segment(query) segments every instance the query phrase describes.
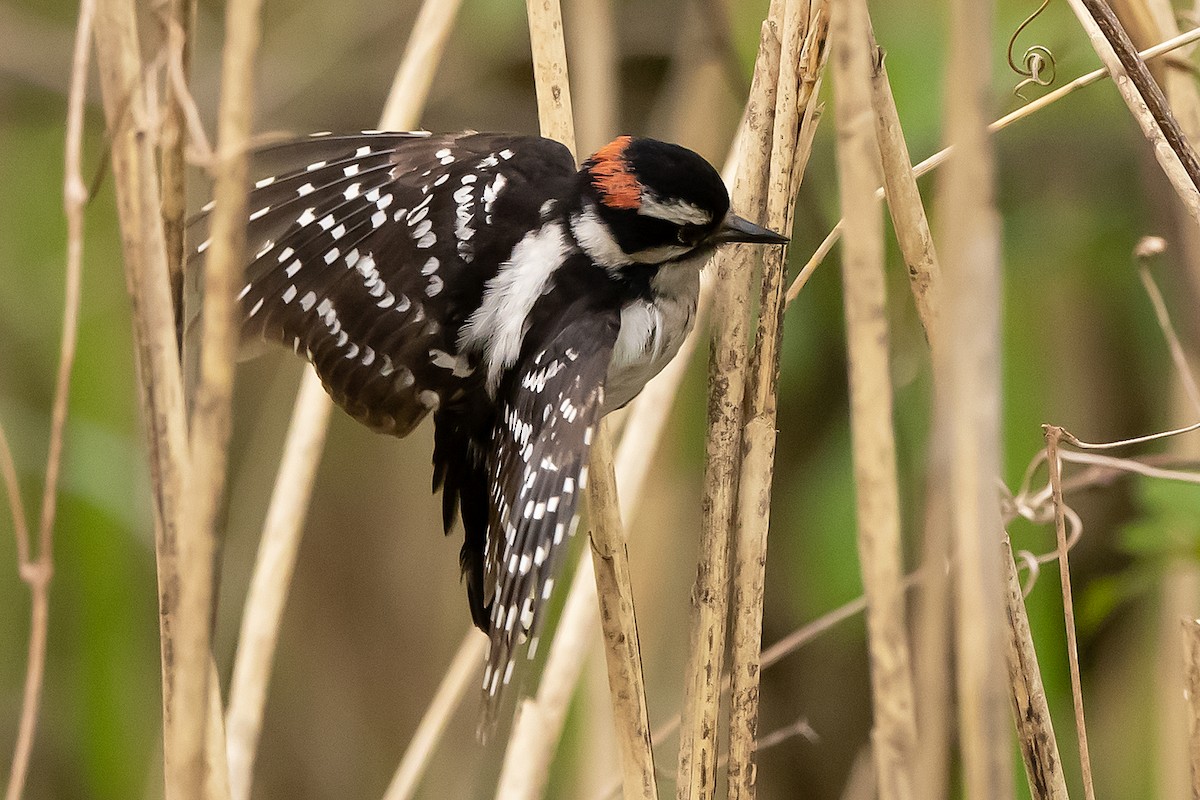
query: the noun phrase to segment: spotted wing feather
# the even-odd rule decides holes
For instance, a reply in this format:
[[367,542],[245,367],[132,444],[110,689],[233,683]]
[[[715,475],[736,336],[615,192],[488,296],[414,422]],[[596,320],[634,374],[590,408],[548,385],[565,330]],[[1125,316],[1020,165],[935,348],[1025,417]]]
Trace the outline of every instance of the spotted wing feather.
[[[493,134],[432,135],[425,133],[367,132],[353,135],[323,134],[267,146],[254,153],[254,162],[274,170],[255,182],[249,198],[246,281],[239,296],[244,310],[243,337],[281,342],[312,362],[334,400],[359,421],[383,432],[404,436],[430,411],[465,394],[473,383],[475,364],[457,352],[458,329],[499,262],[494,256],[513,235],[498,223],[502,207],[508,216],[526,220],[532,212],[525,206],[543,200],[539,192],[509,192],[511,185],[540,186],[547,174],[566,178],[575,170],[566,148],[540,138]],[[196,261],[203,261],[208,220],[205,212],[189,226]]]
[[492,462],[489,534],[485,552],[486,582],[491,589],[491,646],[483,685],[492,705],[511,676],[515,650],[525,633],[537,634],[566,545],[577,523],[577,503],[586,485],[589,447],[603,408],[603,384],[619,328],[619,312],[600,308],[573,308],[561,319],[559,333],[525,354],[502,391],[506,395],[496,427]]

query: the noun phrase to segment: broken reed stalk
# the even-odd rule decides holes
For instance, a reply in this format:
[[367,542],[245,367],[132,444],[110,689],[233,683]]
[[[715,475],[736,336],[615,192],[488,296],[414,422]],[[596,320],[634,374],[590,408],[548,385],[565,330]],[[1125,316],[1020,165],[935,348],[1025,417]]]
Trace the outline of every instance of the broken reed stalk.
[[887,320],[882,213],[876,195],[881,166],[872,106],[871,75],[875,58],[865,0],[845,0],[835,5],[833,29],[839,177],[845,234],[842,263],[850,386],[850,408],[860,565],[867,602],[867,626],[874,723],[870,739],[881,800],[905,800],[913,795],[912,765],[916,750],[916,722],[904,598],[901,529]]
[[68,227],[64,307],[59,362],[56,379],[36,552],[32,548],[16,474],[3,430],[0,434],[4,471],[16,536],[19,577],[29,586],[31,604],[26,669],[19,721],[5,800],[18,800],[23,794],[33,748],[44,681],[49,622],[49,592],[53,571],[53,539],[72,370],[75,358],[81,297],[84,220],[87,192],[82,175],[82,145],[88,69],[96,1],[84,0],[80,6],[76,28],[67,111],[64,157],[63,207]]
[[[756,341],[745,392],[740,473],[735,521],[730,666],[731,677],[728,768],[729,798],[746,799],[755,797],[759,683],[766,560],[776,441],[777,398],[786,262],[786,247],[772,247],[763,252],[763,268]],[[829,17],[827,2],[792,2],[785,4],[771,137],[770,165],[766,185],[766,226],[782,233],[790,230],[796,190],[809,156],[815,122],[815,90],[824,61],[824,49]]]
[[1200,160],[1176,121],[1165,98],[1113,12],[1103,0],[1068,0],[1095,51],[1111,75],[1127,106],[1150,144],[1158,162],[1194,221],[1200,224]]
[[140,402],[150,460],[151,484],[155,506],[155,547],[158,578],[160,638],[163,673],[164,758],[169,800],[178,798],[176,787],[188,777],[180,772],[174,714],[174,661],[178,604],[177,533],[182,486],[188,459],[187,425],[175,333],[175,322],[161,219],[153,131],[143,83],[143,73],[135,14],[131,0],[100,0],[95,24],[97,59],[111,153],[128,289],[132,300],[135,355]]
[[1200,797],[1200,619],[1190,618],[1181,620],[1182,628],[1184,667],[1184,681],[1183,692],[1187,707],[1187,714],[1189,738],[1189,755],[1192,791],[1193,797]]
[[178,546],[180,595],[177,644],[175,650],[176,686],[174,714],[178,728],[178,791],[183,799],[212,797],[217,789],[205,780],[205,730],[209,691],[220,691],[208,682],[219,515],[224,494],[229,441],[232,425],[232,393],[239,332],[235,295],[241,279],[248,197],[248,148],[252,111],[253,69],[259,38],[261,0],[245,0],[227,5],[220,95],[211,236],[203,273],[203,327],[200,340],[199,371],[191,421],[191,456],[186,490],[182,498]]
[[[750,295],[754,277],[752,249],[737,244],[716,255],[710,268],[716,272],[709,364],[709,408],[704,481],[703,520],[696,580],[691,595],[691,624],[688,662],[685,668],[677,779],[678,800],[706,800],[716,795],[717,738],[728,607],[730,540],[736,504],[741,442],[742,406],[748,361]],[[753,221],[763,221],[767,170],[771,149],[782,23],[781,1],[774,0],[761,31],[760,44],[739,142],[738,165],[731,201],[740,214]]]
[[946,171],[938,198],[945,226],[942,260],[945,275],[944,312],[946,331],[944,363],[934,369],[939,417],[948,441],[950,486],[943,500],[951,507],[955,561],[955,649],[964,786],[968,797],[1011,797],[1012,790],[1007,680],[995,657],[1004,648],[1003,567],[1000,561],[1003,532],[994,478],[1000,472],[1000,236],[994,200],[994,169],[987,128],[991,73],[988,50],[978,45],[992,39],[992,3],[973,0],[952,0],[949,57],[946,69],[946,135],[957,155]]
[[1085,796],[1086,800],[1095,800],[1091,766],[1083,704],[1081,680],[1078,658],[1078,649],[1069,566],[1059,447],[1064,432],[1062,428],[1051,425],[1045,425],[1046,456],[1054,510],[1054,518],[1058,549],[1058,561],[1064,610],[1064,617],[1076,728]]
[[1013,713],[1032,800],[1069,800],[1052,719],[1046,697],[1020,581],[1010,545],[1006,540],[1002,559],[1006,568],[1006,605],[1008,620],[1007,662],[1012,693]]
[[[248,799],[280,624],[333,405],[314,370],[307,366],[301,380],[274,487],[244,608],[230,688],[227,735],[230,766],[230,782],[234,800]],[[455,16],[423,9],[419,14],[389,94],[390,101],[382,113],[379,126],[383,130],[407,130],[416,126],[427,99],[430,85],[428,78],[439,62]],[[425,0],[425,4],[444,12],[448,0]],[[413,64],[414,60],[431,62],[424,66]],[[467,638],[479,636],[472,628]]]

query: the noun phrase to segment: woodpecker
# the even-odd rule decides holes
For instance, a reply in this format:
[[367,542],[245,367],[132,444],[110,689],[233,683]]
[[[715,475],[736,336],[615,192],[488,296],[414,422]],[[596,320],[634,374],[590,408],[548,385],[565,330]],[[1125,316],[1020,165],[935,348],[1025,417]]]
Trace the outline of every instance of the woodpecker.
[[[374,430],[403,438],[429,413],[434,421],[433,490],[441,490],[445,531],[460,517],[465,534],[460,556],[472,621],[491,638],[482,689],[492,703],[511,677],[516,649],[528,634],[535,637],[576,519],[578,500],[586,485],[589,446],[601,416],[625,405],[675,356],[695,319],[701,267],[720,244],[734,242],[785,244],[789,239],[732,214],[726,189],[715,168],[689,149],[647,138],[620,136],[577,167],[568,148],[552,140],[528,135],[367,131],[353,134],[320,133],[258,149],[252,163],[272,169],[250,189],[245,279],[240,295],[243,340],[279,341],[310,361],[334,401],[353,417]],[[189,227],[198,267],[208,246],[208,204]]]

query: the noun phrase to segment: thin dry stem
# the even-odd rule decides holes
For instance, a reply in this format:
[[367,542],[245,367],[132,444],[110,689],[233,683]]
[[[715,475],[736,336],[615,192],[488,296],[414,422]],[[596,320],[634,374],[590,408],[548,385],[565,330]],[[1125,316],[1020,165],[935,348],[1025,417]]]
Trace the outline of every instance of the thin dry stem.
[[957,154],[946,174],[938,196],[946,223],[942,259],[946,280],[943,309],[946,327],[946,357],[933,369],[939,406],[937,425],[944,425],[948,443],[950,486],[942,501],[950,505],[954,531],[956,666],[964,785],[967,796],[1007,798],[1013,794],[1006,678],[995,656],[1004,647],[1004,568],[1000,561],[1003,533],[994,479],[1000,470],[1000,239],[995,208],[993,163],[986,123],[991,76],[989,52],[978,43],[992,40],[991,4],[965,0],[951,2],[949,59],[947,64],[946,133]]
[[18,481],[6,440],[1,443],[4,476],[8,489],[18,547],[19,574],[31,591],[31,624],[21,714],[5,800],[19,800],[23,792],[33,748],[44,678],[49,618],[49,589],[53,571],[53,536],[69,400],[70,378],[76,351],[81,293],[84,216],[87,194],[81,167],[86,87],[95,11],[95,0],[81,2],[77,25],[66,124],[63,203],[68,225],[65,301],[59,360],[52,412],[50,435],[39,525],[36,557],[32,555]]
[[615,135],[619,122],[618,106],[621,81],[618,66],[618,51],[612,0],[568,0],[565,4],[567,43],[575,68],[571,70],[571,79],[576,100],[575,107],[578,126],[576,133],[581,152],[591,152],[598,149]]
[[451,662],[443,679],[412,737],[408,747],[382,800],[408,800],[415,794],[426,767],[451,718],[469,688],[477,685],[477,678],[487,651],[487,638],[474,629],[467,634]]
[[1069,800],[1056,739],[1024,601],[1024,594],[1010,547],[1006,541],[1004,559],[1007,575],[1006,605],[1009,625],[1008,630],[1007,655],[1014,716],[1031,795],[1036,800]]
[[616,479],[613,469],[612,445],[606,424],[599,427],[592,445],[588,487],[590,538],[611,695],[613,716],[621,752],[625,798],[657,799],[658,793],[643,678],[640,645],[634,608],[625,532],[620,515]]
[[217,156],[210,244],[203,273],[203,328],[200,336],[199,369],[191,422],[191,459],[179,533],[180,599],[176,667],[175,717],[178,724],[178,771],[169,777],[182,798],[216,797],[222,787],[206,780],[206,715],[209,704],[208,691],[220,691],[209,683],[210,640],[219,515],[223,498],[232,415],[234,365],[239,336],[235,295],[240,278],[247,212],[248,158],[247,149],[251,127],[254,61],[259,41],[261,0],[248,0],[227,5],[225,19],[226,37],[222,63],[222,85],[218,116]]
[[1194,221],[1200,225],[1200,161],[1175,120],[1164,97],[1110,8],[1101,0],[1068,0],[1095,51],[1111,75],[1122,97],[1152,148],[1156,159]]
[[1055,525],[1059,554],[1058,560],[1062,592],[1070,673],[1076,726],[1085,796],[1086,800],[1094,800],[1095,796],[1084,714],[1081,679],[1078,658],[1078,650],[1069,565],[1064,506],[1062,495],[1062,483],[1059,445],[1064,430],[1056,426],[1044,425],[1049,476],[1055,513]]
[[169,800],[177,798],[174,787],[180,785],[177,736],[173,708],[176,643],[176,616],[178,607],[177,534],[182,487],[188,458],[187,426],[172,301],[162,227],[151,118],[144,87],[135,12],[130,0],[105,0],[98,5],[95,25],[97,60],[110,142],[128,290],[132,299],[134,335],[140,400],[148,449],[155,506],[155,547],[159,592],[159,616],[162,665],[164,728],[164,756]]
[[[231,787],[235,800],[248,798],[278,631],[313,487],[333,405],[314,370],[310,368],[303,373],[261,541],[260,551],[244,611],[230,694],[228,732]],[[388,96],[394,98],[381,115],[379,127],[384,130],[406,130],[416,126],[429,93],[421,88],[426,75],[433,72],[434,67],[420,68],[410,62],[415,59],[439,61],[455,16],[422,10],[417,22],[435,23],[415,27]],[[410,40],[417,37],[439,43],[438,48]],[[442,7],[444,0],[426,0],[425,5]],[[407,753],[402,763],[414,764]],[[420,771],[428,761],[420,760]]]
[[1139,260],[1138,271],[1139,277],[1155,311],[1156,319],[1165,337],[1177,375],[1194,411],[1200,416],[1200,389],[1192,372],[1185,352],[1173,325],[1164,299],[1144,260]]
[[[996,133],[1016,122],[1024,119],[1077,91],[1110,76],[1107,69],[1098,69],[1079,77],[1055,90],[1044,95],[997,119],[988,126],[989,133]],[[789,305],[793,302],[815,269],[823,262],[842,235],[842,220],[838,221],[826,236],[789,287],[786,298]],[[1140,52],[1139,56],[1146,60],[1154,59],[1200,40],[1200,27],[1188,31]],[[912,170],[914,178],[918,178],[936,169],[948,160],[953,153],[953,146],[948,146],[915,165]],[[884,192],[882,187],[876,191]]]
[[1183,691],[1187,706],[1187,714],[1189,737],[1189,757],[1191,768],[1191,781],[1193,798],[1200,796],[1200,619],[1183,619],[1182,626],[1184,661],[1184,682]]
[[[766,560],[776,441],[777,396],[787,249],[780,247],[765,252],[756,344],[746,392],[735,538],[730,669],[731,676],[728,773],[730,798],[749,800],[755,796],[759,681]],[[809,151],[800,148],[802,142],[811,147],[816,105],[815,87],[823,64],[829,14],[827,3],[789,2],[784,7],[766,206],[766,225],[777,231],[789,231],[800,176],[792,172],[806,167]],[[801,132],[801,119],[809,128]]]
[[232,800],[248,800],[274,654],[278,640],[280,623],[297,557],[301,534],[326,435],[332,404],[319,380],[302,381],[295,405],[280,466],[259,545],[258,554],[247,595],[231,682],[227,727],[227,745]]
[[839,181],[846,239],[842,261],[849,369],[851,426],[857,514],[857,541],[867,600],[867,625],[874,722],[871,738],[880,799],[904,800],[913,796],[911,768],[916,750],[916,725],[903,587],[900,518],[887,321],[882,214],[875,193],[881,167],[872,106],[871,76],[874,58],[866,0],[848,0],[835,5],[833,26]]
[[382,111],[383,130],[406,130],[414,125],[426,103],[432,82],[462,0],[425,0],[414,23],[400,66]]
[[[677,785],[678,800],[705,799],[715,796],[720,687],[725,649],[731,526],[737,503],[737,479],[740,460],[742,408],[746,376],[749,333],[748,322],[754,251],[737,245],[714,258],[716,285],[709,369],[710,379],[709,416],[704,484],[703,519],[697,575],[691,596],[692,610],[689,655],[685,673]],[[779,57],[782,10],[773,2],[768,22],[763,23],[758,56],[739,141],[738,169],[732,196],[732,205],[748,219],[760,220],[764,214],[766,173],[771,147]]]

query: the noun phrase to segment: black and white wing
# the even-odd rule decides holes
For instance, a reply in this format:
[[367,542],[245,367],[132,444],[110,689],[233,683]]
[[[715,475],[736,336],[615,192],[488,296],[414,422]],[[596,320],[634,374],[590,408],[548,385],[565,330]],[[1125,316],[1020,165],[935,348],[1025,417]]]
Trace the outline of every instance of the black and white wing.
[[559,332],[526,351],[501,392],[504,398],[496,429],[491,468],[490,520],[485,555],[485,581],[491,592],[490,650],[483,687],[492,707],[511,677],[516,647],[527,633],[536,637],[568,541],[577,523],[577,502],[586,485],[590,442],[602,414],[605,377],[620,324],[619,309],[573,308],[558,321]]
[[[263,147],[253,155],[254,164],[275,170],[255,183],[249,198],[246,279],[241,291],[244,337],[281,342],[312,362],[334,400],[359,421],[377,430],[403,437],[431,410],[462,395],[474,379],[474,364],[457,352],[457,333],[499,264],[496,254],[510,250],[523,224],[536,225],[538,208],[559,180],[574,175],[574,162],[565,147],[541,138],[499,134],[367,133],[350,135],[324,134]],[[202,260],[207,246],[207,213],[188,226],[196,260]]]

